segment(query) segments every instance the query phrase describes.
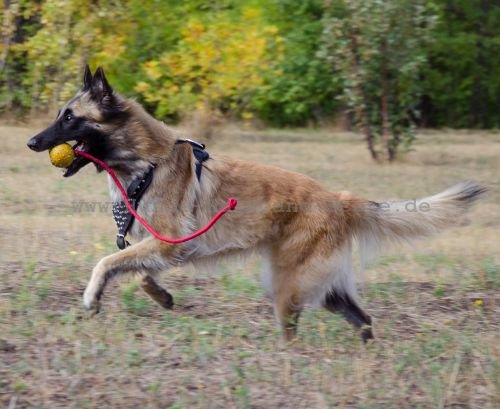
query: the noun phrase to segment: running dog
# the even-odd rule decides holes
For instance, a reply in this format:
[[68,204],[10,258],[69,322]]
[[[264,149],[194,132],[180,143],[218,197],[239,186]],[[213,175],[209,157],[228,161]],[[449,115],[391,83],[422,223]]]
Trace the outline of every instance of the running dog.
[[[172,245],[156,240],[137,222],[128,226],[128,233],[134,244],[102,259],[94,268],[83,297],[84,307],[98,312],[103,292],[110,279],[125,274],[135,274],[144,290],[164,308],[173,306],[172,296],[155,282],[155,276],[171,267],[188,263],[203,266],[228,256],[252,252],[260,253],[264,261],[263,282],[274,304],[275,315],[287,341],[295,336],[299,315],[306,304],[321,306],[332,312],[341,313],[360,333],[364,341],[373,338],[371,317],[360,308],[351,263],[353,242],[357,240],[362,255],[386,241],[400,241],[432,235],[445,228],[456,225],[459,219],[484,192],[485,188],[471,182],[461,183],[440,193],[414,202],[418,211],[406,211],[404,202],[377,203],[357,196],[349,192],[329,192],[309,177],[278,168],[216,155],[208,157],[202,146],[186,140],[179,141],[174,131],[148,114],[137,102],[122,97],[113,90],[100,66],[93,75],[87,65],[81,90],[61,109],[52,125],[29,140],[28,147],[39,153],[63,142],[74,141],[75,147],[102,160],[116,172],[125,187],[149,175],[149,180],[136,209],[160,234],[171,237],[185,236],[205,225],[231,196],[239,200],[238,208],[225,216],[207,233],[189,242]],[[64,177],[73,176],[90,161],[79,155],[65,172]],[[112,201],[122,200],[114,183],[109,183]]]

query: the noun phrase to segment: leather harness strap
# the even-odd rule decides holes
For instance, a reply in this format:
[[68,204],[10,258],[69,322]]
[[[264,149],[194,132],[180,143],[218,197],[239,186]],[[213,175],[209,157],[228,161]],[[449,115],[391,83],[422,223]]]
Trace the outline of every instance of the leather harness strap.
[[197,161],[196,164],[196,170],[195,170],[198,181],[200,181],[203,162],[209,159],[210,157],[209,153],[205,149],[205,144],[194,141],[190,139],[178,139],[175,144],[180,144],[187,143],[191,145],[194,155]]
[[[131,244],[126,240],[126,236],[132,225],[135,219],[128,209],[124,201],[113,202],[112,214],[118,229],[116,243],[118,248],[122,250]],[[156,164],[151,164],[146,173],[134,179],[127,189],[127,194],[134,209],[137,210],[140,200],[153,180]],[[196,168],[195,170],[198,181],[200,181],[203,162],[210,158],[209,154],[205,150],[205,145],[201,143],[188,139],[178,139],[175,144],[188,143],[191,145],[196,161]]]
[[[119,249],[124,249],[130,244],[124,239],[132,225],[135,218],[129,211],[124,201],[120,201],[118,202],[114,202],[112,210],[114,219],[118,229],[116,243]],[[151,165],[147,172],[143,175],[133,180],[127,190],[127,194],[134,209],[137,210],[140,200],[152,181],[156,165]]]

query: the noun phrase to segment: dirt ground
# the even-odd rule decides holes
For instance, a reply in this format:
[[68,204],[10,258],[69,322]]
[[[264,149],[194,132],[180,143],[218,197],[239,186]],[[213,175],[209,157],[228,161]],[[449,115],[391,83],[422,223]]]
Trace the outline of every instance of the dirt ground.
[[392,248],[364,271],[363,305],[373,317],[377,340],[366,347],[342,318],[324,311],[308,311],[302,316],[298,340],[286,349],[280,343],[271,308],[260,286],[260,261],[254,257],[243,263],[222,263],[214,273],[199,273],[188,267],[165,272],[160,282],[173,293],[176,305],[172,311],[163,310],[143,295],[132,279],[124,278],[110,284],[103,298],[103,312],[89,320],[81,309],[81,296],[92,267],[102,257],[115,251],[115,233],[105,178],[89,166],[73,178],[65,179],[50,165],[47,153],[33,154],[24,144],[38,129],[0,125],[0,404],[7,408],[305,408],[500,408],[500,250],[500,134],[457,131],[423,132],[412,150],[393,165],[373,165],[360,136],[324,130],[264,131],[226,131],[224,136],[209,142],[209,151],[281,166],[310,175],[332,190],[350,190],[373,200],[406,199],[433,194],[459,181],[471,179],[488,184],[493,191],[456,228],[410,246]]

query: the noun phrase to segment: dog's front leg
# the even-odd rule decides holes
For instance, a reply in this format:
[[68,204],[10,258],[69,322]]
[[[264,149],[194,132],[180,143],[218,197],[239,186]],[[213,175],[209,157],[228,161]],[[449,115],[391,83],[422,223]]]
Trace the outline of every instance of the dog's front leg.
[[182,246],[178,245],[171,245],[157,240],[153,238],[150,238],[128,247],[124,250],[103,258],[93,269],[92,275],[84,293],[83,300],[84,306],[88,309],[98,313],[100,306],[100,300],[105,287],[109,280],[119,275],[141,271],[147,274],[154,274],[165,270],[174,264],[178,264],[181,259],[180,255]]

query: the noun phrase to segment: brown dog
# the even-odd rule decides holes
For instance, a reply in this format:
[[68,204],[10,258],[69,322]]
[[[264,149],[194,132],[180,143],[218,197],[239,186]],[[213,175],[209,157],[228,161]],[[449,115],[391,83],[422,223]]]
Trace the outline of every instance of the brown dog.
[[[223,217],[209,232],[187,243],[172,245],[156,240],[136,221],[128,231],[135,244],[102,259],[94,269],[84,295],[84,306],[97,311],[106,284],[113,277],[129,273],[136,274],[146,292],[167,309],[172,305],[172,297],[154,281],[154,276],[174,265],[189,263],[205,265],[226,256],[246,252],[259,252],[265,261],[264,282],[275,306],[275,314],[288,340],[294,336],[299,315],[305,304],[320,305],[333,312],[340,312],[356,327],[360,329],[364,340],[372,338],[370,317],[358,305],[356,288],[351,269],[352,241],[358,240],[362,255],[383,241],[405,240],[429,235],[457,223],[458,219],[486,189],[471,182],[462,183],[436,195],[417,201],[412,209],[407,209],[407,202],[377,203],[355,196],[349,192],[331,193],[309,177],[277,168],[215,155],[200,164],[190,143],[176,143],[176,136],[172,130],[146,113],[140,105],[113,92],[100,68],[93,74],[86,66],[83,88],[60,111],[54,123],[47,129],[30,139],[28,146],[37,152],[70,140],[76,141],[78,148],[98,157],[114,169],[126,187],[146,173],[155,164],[154,175],[138,206],[138,211],[160,234],[171,237],[185,236],[204,226],[232,195],[240,201],[237,209]],[[88,163],[87,159],[78,157],[66,171],[64,176],[71,176]],[[114,201],[122,200],[114,184],[110,183],[111,196]]]

